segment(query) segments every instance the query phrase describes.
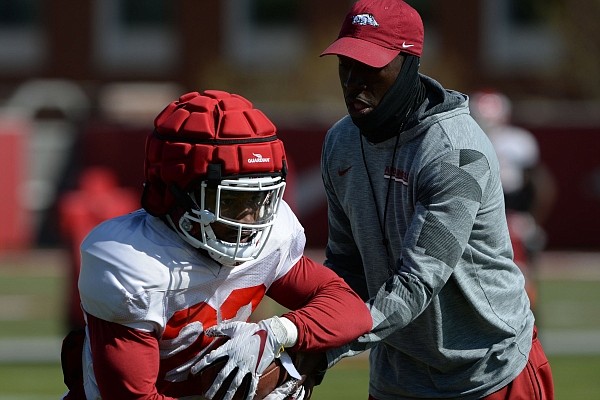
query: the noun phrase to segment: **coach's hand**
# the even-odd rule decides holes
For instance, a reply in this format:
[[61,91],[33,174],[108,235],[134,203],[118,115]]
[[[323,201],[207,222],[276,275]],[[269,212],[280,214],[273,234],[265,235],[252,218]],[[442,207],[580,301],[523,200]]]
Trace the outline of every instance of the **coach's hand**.
[[237,321],[225,322],[210,328],[205,332],[209,336],[226,336],[230,338],[225,344],[207,354],[191,368],[192,375],[197,373],[212,363],[226,357],[227,361],[216,377],[211,387],[206,391],[205,396],[211,399],[217,392],[231,373],[235,374],[223,400],[231,400],[246,376],[250,376],[251,381],[247,399],[251,400],[258,384],[258,377],[275,359],[279,357],[285,346],[289,346],[289,337],[287,328],[277,316],[255,323],[248,323]]

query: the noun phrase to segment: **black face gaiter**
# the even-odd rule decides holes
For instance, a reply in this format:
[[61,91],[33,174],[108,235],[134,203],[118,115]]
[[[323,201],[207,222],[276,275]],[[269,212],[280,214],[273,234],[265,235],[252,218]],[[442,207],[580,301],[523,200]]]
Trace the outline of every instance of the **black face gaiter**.
[[425,89],[419,78],[418,72],[420,58],[413,55],[407,54],[403,54],[405,58],[399,74],[393,85],[388,90],[383,97],[380,103],[371,112],[364,116],[352,118],[355,125],[359,127],[361,133],[365,138],[371,142],[378,143],[395,136],[402,130],[409,116],[421,103],[425,96]]

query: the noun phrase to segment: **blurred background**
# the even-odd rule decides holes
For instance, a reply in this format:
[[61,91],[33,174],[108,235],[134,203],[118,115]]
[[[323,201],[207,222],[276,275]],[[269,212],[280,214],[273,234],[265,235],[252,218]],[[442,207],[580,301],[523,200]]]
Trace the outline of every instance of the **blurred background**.
[[[64,304],[73,282],[69,279],[77,256],[72,253],[80,238],[95,221],[137,206],[143,182],[144,142],[155,117],[167,104],[185,92],[219,89],[241,94],[250,99],[277,124],[291,163],[290,181],[286,195],[306,229],[308,246],[320,260],[326,239],[326,206],[319,173],[320,145],[328,127],[345,114],[335,57],[319,58],[319,54],[335,37],[352,0],[0,0],[0,264],[0,326],[0,356],[8,372],[29,358],[16,356],[24,347],[56,367],[58,340],[66,330],[69,311]],[[537,142],[540,160],[552,178],[553,194],[549,212],[540,224],[544,231],[543,249],[537,259],[539,286],[539,318],[552,330],[583,323],[576,338],[590,349],[600,342],[600,318],[597,311],[598,265],[596,255],[600,247],[600,48],[600,0],[468,0],[458,1],[408,0],[425,18],[425,46],[420,69],[446,86],[470,94],[483,91],[498,91],[511,100],[511,123],[528,130]],[[565,280],[596,286],[575,287],[565,293]],[[13,341],[32,335],[37,338],[32,342]],[[562,293],[568,297],[561,305],[554,304]],[[556,321],[556,306],[566,321]],[[100,200],[108,192],[113,200]],[[576,294],[587,296],[580,304]]]

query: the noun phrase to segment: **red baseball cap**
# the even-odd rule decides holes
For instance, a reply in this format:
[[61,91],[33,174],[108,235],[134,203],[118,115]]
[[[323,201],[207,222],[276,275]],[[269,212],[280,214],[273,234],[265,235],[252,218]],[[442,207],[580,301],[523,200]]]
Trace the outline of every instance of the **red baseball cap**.
[[345,18],[337,40],[324,50],[320,55],[339,55],[348,57],[375,68],[380,68],[388,64],[402,51],[420,57],[422,52],[424,39],[424,29],[421,17],[416,10],[403,1],[399,0],[358,0],[353,6]]

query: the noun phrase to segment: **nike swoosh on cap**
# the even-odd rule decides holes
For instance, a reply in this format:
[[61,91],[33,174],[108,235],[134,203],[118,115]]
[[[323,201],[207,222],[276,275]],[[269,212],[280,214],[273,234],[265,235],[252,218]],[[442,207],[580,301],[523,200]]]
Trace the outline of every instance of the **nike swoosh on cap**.
[[406,42],[403,42],[402,44],[402,48],[407,48],[412,47],[415,45],[413,44],[406,44]]

